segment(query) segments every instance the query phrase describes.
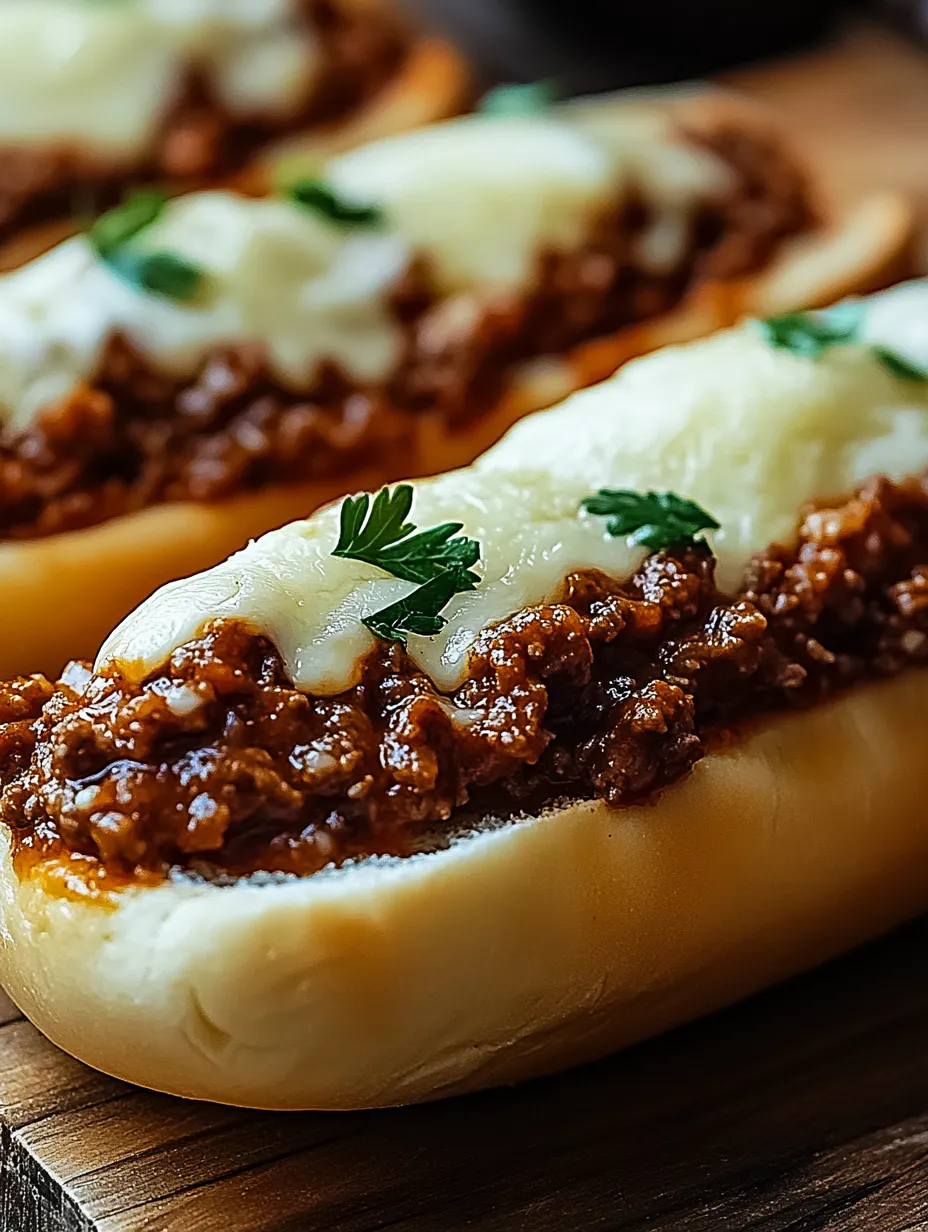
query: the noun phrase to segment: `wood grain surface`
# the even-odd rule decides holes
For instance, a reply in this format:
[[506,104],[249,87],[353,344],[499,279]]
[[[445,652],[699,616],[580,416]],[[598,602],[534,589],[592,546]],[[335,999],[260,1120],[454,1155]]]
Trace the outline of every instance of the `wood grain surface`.
[[[144,1093],[86,1069],[45,1042],[0,995],[0,1232],[374,1232],[375,1228],[430,1232],[480,1228],[492,1232],[566,1232],[579,1228],[622,1232],[909,1232],[928,1228],[928,927],[927,921],[740,1006],[594,1066],[526,1086],[415,1109],[356,1114],[251,1114]],[[851,197],[872,186],[904,187],[923,206],[928,236],[928,57],[875,29],[857,28],[826,52],[736,75],[738,84],[775,105],[838,194]]]

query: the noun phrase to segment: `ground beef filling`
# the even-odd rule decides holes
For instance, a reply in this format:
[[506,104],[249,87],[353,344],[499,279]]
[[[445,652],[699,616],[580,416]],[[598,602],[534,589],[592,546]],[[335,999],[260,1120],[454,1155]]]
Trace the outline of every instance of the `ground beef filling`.
[[76,147],[9,146],[0,150],[0,241],[18,228],[52,219],[89,216],[117,202],[129,181],[170,180],[189,188],[228,176],[246,164],[268,140],[294,130],[339,120],[374,95],[396,74],[408,49],[408,39],[385,7],[355,10],[354,6],[339,7],[330,0],[302,0],[303,22],[320,48],[320,68],[308,94],[291,116],[239,121],[229,114],[206,81],[191,73],[166,113],[153,146],[132,166],[115,167],[102,156]]
[[650,218],[642,202],[629,202],[600,219],[582,252],[539,254],[529,290],[509,296],[466,294],[440,300],[425,263],[417,263],[396,287],[390,304],[405,338],[402,360],[388,383],[361,390],[333,365],[323,365],[312,387],[296,395],[276,381],[259,350],[242,346],[211,354],[192,379],[181,382],[158,373],[121,339],[111,341],[95,379],[49,410],[21,435],[0,445],[0,536],[20,538],[73,529],[167,500],[212,500],[278,483],[347,476],[374,460],[385,475],[414,472],[423,415],[437,416],[449,430],[477,418],[495,406],[516,365],[544,354],[562,354],[577,344],[674,307],[693,284],[705,279],[733,278],[764,266],[780,241],[810,224],[803,181],[778,149],[761,138],[722,131],[710,142],[739,174],[740,189],[730,197],[702,211],[694,223],[690,249],[675,269],[659,276],[634,263],[635,246]]
[[40,676],[8,684],[0,691],[0,821],[12,828],[22,859],[65,850],[90,856],[118,875],[163,873],[176,866],[210,875],[258,870],[310,873],[329,862],[372,853],[403,853],[460,823],[462,806],[499,815],[533,812],[561,798],[596,797],[616,806],[645,797],[681,776],[715,741],[759,713],[812,704],[858,681],[888,676],[928,658],[928,481],[898,486],[876,480],[841,507],[809,512],[796,550],[771,549],[753,559],[738,595],[721,595],[714,582],[714,560],[706,547],[652,555],[632,581],[620,585],[599,574],[571,574],[560,602],[523,610],[483,631],[471,655],[468,679],[453,696],[441,695],[398,645],[383,645],[366,660],[361,685],[339,696],[321,699],[295,691],[273,646],[238,623],[220,623],[175,652],[168,664],[138,686],[73,665],[56,687]]

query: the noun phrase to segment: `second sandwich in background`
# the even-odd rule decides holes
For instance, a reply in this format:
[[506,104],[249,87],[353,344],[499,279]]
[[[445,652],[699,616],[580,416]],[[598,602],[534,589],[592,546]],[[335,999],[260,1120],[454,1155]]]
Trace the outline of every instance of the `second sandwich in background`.
[[896,198],[874,198],[852,215],[836,217],[756,110],[727,95],[701,92],[651,99],[581,101],[523,116],[489,111],[378,142],[332,159],[270,199],[211,191],[169,201],[143,192],[78,236],[0,281],[0,536],[0,580],[6,600],[1,672],[57,670],[68,656],[92,654],[109,627],[162,581],[212,564],[252,536],[348,490],[467,463],[524,413],[605,376],[625,359],[661,343],[693,337],[748,312],[766,314],[834,298],[882,277],[902,254],[909,231],[909,211]]

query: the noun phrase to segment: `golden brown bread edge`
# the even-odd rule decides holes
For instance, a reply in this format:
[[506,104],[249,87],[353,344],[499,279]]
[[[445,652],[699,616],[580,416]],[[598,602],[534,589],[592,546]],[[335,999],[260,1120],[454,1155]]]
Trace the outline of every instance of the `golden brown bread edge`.
[[768,315],[796,308],[827,304],[848,294],[874,289],[908,273],[913,216],[906,202],[893,194],[877,194],[845,213],[830,218],[827,227],[788,245],[766,271],[739,284],[701,284],[677,310],[579,347],[560,360],[528,366],[493,411],[470,424],[450,431],[425,415],[418,420],[417,437],[403,457],[402,475],[381,466],[319,482],[239,495],[224,502],[163,504],[89,528],[39,539],[0,543],[0,592],[4,597],[0,663],[0,678],[38,671],[55,674],[70,657],[92,657],[110,629],[161,583],[211,567],[260,533],[302,516],[342,494],[401,478],[430,474],[469,463],[525,414],[556,402],[572,391],[604,379],[626,360],[665,345],[688,341],[730,324],[745,315]]
[[180,1096],[272,1109],[372,1107],[419,1101],[534,1077],[594,1058],[741,998],[894,926],[928,906],[928,768],[923,749],[928,700],[923,668],[889,681],[863,686],[808,711],[768,717],[741,741],[710,753],[654,803],[611,811],[600,802],[582,802],[465,837],[444,850],[271,884],[208,885],[176,882],[118,893],[111,903],[51,894],[43,874],[17,880],[0,830],[0,977],[15,1002],[51,1040],[89,1064],[120,1078]]
[[[420,37],[414,42],[399,72],[348,118],[269,142],[265,152],[249,167],[232,178],[231,186],[258,193],[269,189],[275,159],[291,154],[310,161],[453,116],[465,106],[470,93],[470,73],[461,55],[448,43],[435,37]],[[75,232],[74,222],[66,218],[23,229],[0,245],[0,272],[15,269],[52,247]]]

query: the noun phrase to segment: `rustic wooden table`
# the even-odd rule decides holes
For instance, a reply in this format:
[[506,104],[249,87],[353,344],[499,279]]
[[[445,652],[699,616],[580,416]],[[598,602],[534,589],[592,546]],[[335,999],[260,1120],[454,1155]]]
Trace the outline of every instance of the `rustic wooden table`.
[[[421,1108],[362,1114],[254,1114],[182,1102],[132,1089],[86,1069],[49,1045],[0,997],[0,1232],[368,1232],[388,1228],[435,1232],[477,1227],[492,1232],[560,1232],[591,1228],[622,1232],[909,1232],[928,1228],[928,926],[926,922],[740,1006],[595,1066],[527,1086]],[[737,75],[738,84],[776,105],[840,196],[878,185],[906,188],[928,213],[928,57],[877,31],[859,28],[825,52]]]

